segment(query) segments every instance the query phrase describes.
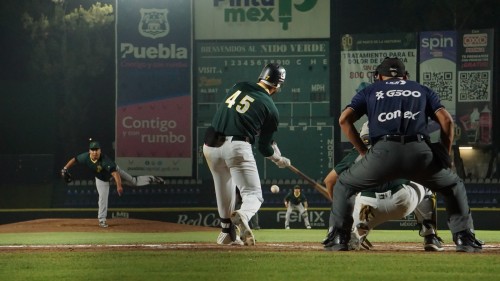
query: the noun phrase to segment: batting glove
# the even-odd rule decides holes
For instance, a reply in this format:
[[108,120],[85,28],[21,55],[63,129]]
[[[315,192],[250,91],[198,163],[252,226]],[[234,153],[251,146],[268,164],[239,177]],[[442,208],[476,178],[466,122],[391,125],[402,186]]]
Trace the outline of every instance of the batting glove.
[[276,142],[273,141],[271,145],[271,146],[273,149],[275,154],[278,154],[276,155],[281,156],[281,153],[278,147]]
[[275,152],[272,156],[266,157],[275,163],[279,168],[285,168],[291,166],[291,163],[289,159],[285,157],[278,155]]

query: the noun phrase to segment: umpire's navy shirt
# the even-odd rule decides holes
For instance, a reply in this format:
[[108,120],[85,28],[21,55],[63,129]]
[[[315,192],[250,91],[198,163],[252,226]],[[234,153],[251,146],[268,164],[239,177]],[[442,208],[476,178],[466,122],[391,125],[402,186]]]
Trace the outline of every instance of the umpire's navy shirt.
[[369,135],[372,140],[376,140],[380,137],[386,135],[413,135],[420,134],[428,137],[428,132],[427,127],[428,121],[428,117],[435,117],[434,113],[439,109],[443,107],[437,94],[429,88],[414,81],[404,80],[395,78],[383,81],[377,81],[357,93],[348,106],[360,117],[367,114],[369,123]]

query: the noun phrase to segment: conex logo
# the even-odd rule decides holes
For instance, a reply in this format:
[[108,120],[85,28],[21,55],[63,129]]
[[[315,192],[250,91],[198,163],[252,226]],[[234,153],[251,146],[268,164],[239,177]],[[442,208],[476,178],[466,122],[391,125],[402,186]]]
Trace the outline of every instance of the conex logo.
[[139,23],[139,32],[142,36],[147,37],[154,39],[166,36],[169,33],[170,29],[167,17],[168,9],[144,9],[140,9],[141,19]]
[[[275,4],[276,0],[213,0],[215,7],[229,6],[224,9],[224,22],[276,22],[274,10],[278,9],[278,20],[282,25],[282,30],[288,30],[288,25],[292,20],[292,0],[278,0],[279,4]],[[311,10],[316,4],[318,0],[303,0],[301,4],[293,4],[293,6],[297,11],[304,12]]]

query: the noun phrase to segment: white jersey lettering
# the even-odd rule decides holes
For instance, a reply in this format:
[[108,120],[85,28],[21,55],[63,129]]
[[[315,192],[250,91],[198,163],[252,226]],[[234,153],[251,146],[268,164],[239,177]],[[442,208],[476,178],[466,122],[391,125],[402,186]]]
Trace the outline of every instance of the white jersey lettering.
[[414,113],[410,111],[407,111],[402,114],[403,113],[399,110],[397,110],[393,112],[384,112],[380,114],[379,114],[377,118],[379,122],[384,122],[389,121],[394,119],[403,117],[405,119],[409,119],[416,120],[416,117],[420,112],[421,111]]
[[385,96],[390,97],[397,97],[401,96],[406,97],[413,97],[418,98],[422,95],[419,91],[401,90],[390,90],[385,93],[382,91],[378,91],[376,92],[376,96],[377,100],[383,99]]

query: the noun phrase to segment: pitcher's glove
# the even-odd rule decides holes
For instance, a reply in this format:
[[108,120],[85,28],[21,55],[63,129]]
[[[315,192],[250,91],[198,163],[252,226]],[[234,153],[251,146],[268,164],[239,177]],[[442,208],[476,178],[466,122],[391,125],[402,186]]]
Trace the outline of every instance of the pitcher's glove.
[[67,184],[68,183],[72,182],[72,177],[68,170],[69,169],[63,168],[61,171],[61,176],[64,180]]

